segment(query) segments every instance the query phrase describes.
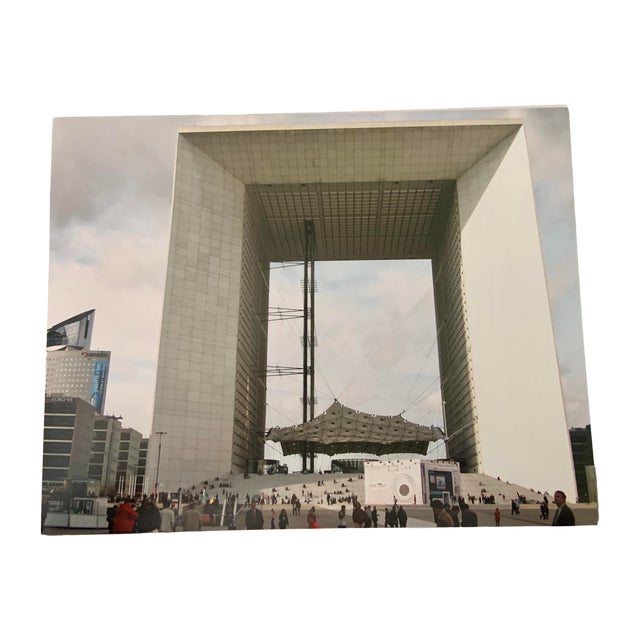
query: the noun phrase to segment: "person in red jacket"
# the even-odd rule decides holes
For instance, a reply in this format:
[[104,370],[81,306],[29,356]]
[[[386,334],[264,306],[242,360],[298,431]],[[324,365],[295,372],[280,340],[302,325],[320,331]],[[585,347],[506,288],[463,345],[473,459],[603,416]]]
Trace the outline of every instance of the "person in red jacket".
[[138,512],[133,507],[129,499],[126,499],[116,510],[113,528],[113,533],[133,533],[135,530],[135,524],[139,516]]
[[308,521],[308,528],[316,529],[320,528],[320,526],[318,522],[317,517],[315,512],[310,512],[307,519]]
[[498,507],[497,506],[494,512],[495,526],[500,526],[501,513]]

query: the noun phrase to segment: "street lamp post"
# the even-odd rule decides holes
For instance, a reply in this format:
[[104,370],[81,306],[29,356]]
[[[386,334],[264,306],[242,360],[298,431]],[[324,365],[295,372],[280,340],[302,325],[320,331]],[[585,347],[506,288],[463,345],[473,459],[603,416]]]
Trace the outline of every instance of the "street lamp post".
[[445,448],[445,457],[449,458],[448,457],[448,449],[449,451],[448,442],[448,436],[446,420],[446,402],[443,398],[442,403],[442,412],[443,428],[445,436],[444,442]]
[[160,460],[161,446],[162,440],[162,436],[167,434],[167,432],[160,431],[155,434],[159,436],[159,443],[157,460],[156,473],[154,492],[154,496],[157,501],[158,489],[159,468]]

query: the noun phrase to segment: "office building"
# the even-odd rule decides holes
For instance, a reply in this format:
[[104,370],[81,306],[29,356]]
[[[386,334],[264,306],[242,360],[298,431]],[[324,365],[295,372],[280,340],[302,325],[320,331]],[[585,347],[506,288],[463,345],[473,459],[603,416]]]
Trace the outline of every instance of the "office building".
[[587,425],[583,428],[575,427],[570,428],[570,436],[577,488],[577,497],[579,502],[597,502],[597,489],[591,431],[591,425]]
[[45,394],[50,395],[74,397],[80,398],[92,405],[98,414],[103,414],[105,404],[111,351],[93,351],[69,345],[67,346],[55,346],[47,348],[46,365],[46,379]]
[[[152,433],[165,433],[160,459],[161,478],[171,487],[190,486],[223,473],[248,471],[253,460],[263,458],[266,387],[265,381],[270,262],[305,260],[307,228],[314,227],[314,260],[428,259],[432,261],[443,400],[445,404],[448,455],[459,462],[462,471],[504,476],[524,486],[545,490],[564,486],[569,494],[576,488],[539,229],[539,212],[532,182],[533,159],[524,117],[492,116],[489,109],[477,120],[389,118],[373,122],[358,113],[341,122],[280,120],[241,125],[191,127],[178,132],[172,219],[158,366]],[[555,109],[551,115],[566,119],[566,110]]]
[[150,495],[153,491],[153,484],[149,480],[147,476],[147,465],[149,446],[149,438],[145,438],[143,437],[140,442],[137,473],[136,474],[136,482],[135,489],[136,495]]
[[72,317],[53,326],[47,330],[47,347],[66,346],[77,347],[83,349],[89,349],[90,347],[95,315],[95,310],[92,309]]
[[131,428],[122,428],[120,435],[120,439],[117,460],[117,467],[115,480],[117,491],[120,494],[135,496],[136,492],[136,486],[139,481],[138,476],[139,461],[141,444],[143,438],[141,433]]
[[43,491],[65,488],[72,488],[75,495],[86,495],[95,415],[95,410],[92,405],[78,397],[45,396],[44,414],[43,459],[42,484]]
[[89,467],[89,479],[97,485],[98,489],[97,495],[115,495],[118,454],[120,446],[120,437],[122,430],[122,425],[118,417],[97,415],[94,421],[94,426],[91,451],[91,457]]

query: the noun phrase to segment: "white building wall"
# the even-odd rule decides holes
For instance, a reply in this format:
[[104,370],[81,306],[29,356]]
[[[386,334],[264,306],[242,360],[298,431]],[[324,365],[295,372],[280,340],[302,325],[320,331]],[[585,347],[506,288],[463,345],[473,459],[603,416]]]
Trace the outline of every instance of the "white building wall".
[[524,129],[522,128],[489,153],[457,180],[461,230],[462,267],[480,450],[479,471],[538,490],[562,489],[570,496],[575,495],[575,482],[569,436],[566,422],[532,188]]
[[399,504],[414,505],[414,496],[417,504],[422,504],[423,496],[423,491],[421,475],[421,459],[400,459],[392,461],[364,461],[365,504],[371,505],[380,504],[393,505],[395,500]]
[[[159,490],[170,490],[190,486],[197,479],[209,479],[230,470],[234,407],[239,308],[242,231],[245,192],[244,185],[189,142],[183,135],[178,142],[172,224],[160,345],[153,424],[153,434],[163,430],[159,478]],[[151,437],[149,454],[152,467],[157,459],[158,437]]]

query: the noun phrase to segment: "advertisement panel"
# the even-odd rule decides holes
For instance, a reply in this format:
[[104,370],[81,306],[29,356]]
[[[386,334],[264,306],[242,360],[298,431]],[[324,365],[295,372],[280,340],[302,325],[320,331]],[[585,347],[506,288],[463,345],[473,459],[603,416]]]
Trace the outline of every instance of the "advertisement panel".
[[424,489],[423,500],[425,504],[429,504],[432,499],[439,499],[446,503],[456,503],[461,491],[461,475],[458,463],[451,461],[423,461],[421,464],[421,476]]
[[104,396],[106,380],[107,364],[106,362],[95,362],[93,369],[93,379],[91,393],[91,403],[96,409],[98,413],[102,413],[104,401]]
[[364,465],[365,495],[366,504],[391,505],[395,500],[399,504],[410,504],[421,503],[423,491],[420,475],[420,460],[407,459],[396,461],[365,461]]

